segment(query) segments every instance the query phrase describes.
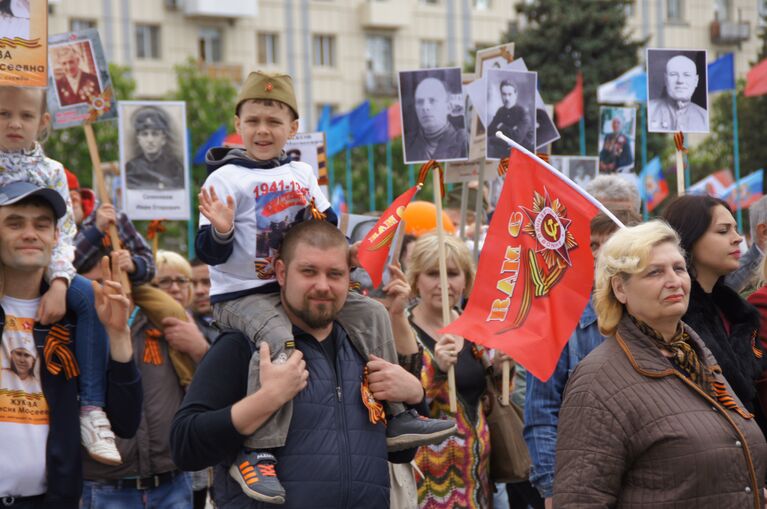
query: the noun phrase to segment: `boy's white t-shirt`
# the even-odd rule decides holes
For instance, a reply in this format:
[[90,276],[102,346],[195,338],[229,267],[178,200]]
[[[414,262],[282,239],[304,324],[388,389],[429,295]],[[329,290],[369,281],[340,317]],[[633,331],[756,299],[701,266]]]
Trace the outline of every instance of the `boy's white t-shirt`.
[[0,299],[0,304],[5,312],[5,319],[0,350],[0,444],[0,496],[34,496],[46,493],[46,454],[49,426],[49,408],[42,391],[40,372],[41,360],[33,338],[34,318],[41,299],[23,300],[5,296]]
[[[234,197],[235,205],[233,252],[226,262],[210,267],[211,296],[253,289],[275,281],[272,260],[277,252],[286,229],[302,215],[313,197],[317,209],[323,211],[331,206],[321,190],[311,166],[303,162],[295,161],[275,168],[248,168],[233,164],[227,164],[215,170],[206,180],[202,187],[214,188],[219,199],[225,203],[227,195]],[[199,226],[209,225],[210,221],[200,213]]]

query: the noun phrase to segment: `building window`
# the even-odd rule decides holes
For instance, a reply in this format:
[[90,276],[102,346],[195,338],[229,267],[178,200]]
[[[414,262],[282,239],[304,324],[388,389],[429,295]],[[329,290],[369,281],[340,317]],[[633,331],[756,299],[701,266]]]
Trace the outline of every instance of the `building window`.
[[683,0],[667,0],[666,9],[667,21],[683,21]]
[[732,4],[731,0],[715,0],[715,16],[718,21],[730,21],[732,18]]
[[259,33],[257,37],[257,44],[258,64],[275,65],[279,63],[279,36],[275,33]]
[[473,7],[477,10],[489,10],[491,6],[491,0],[473,0]]
[[313,35],[313,45],[314,49],[313,56],[313,65],[319,67],[335,67],[335,35]]
[[373,34],[367,36],[366,49],[366,65],[367,69],[366,76],[366,92],[370,94],[379,95],[391,95],[396,92],[396,86],[394,76],[393,51],[393,43],[392,36]]
[[97,24],[96,20],[88,19],[82,19],[74,18],[70,20],[70,31],[75,32],[87,29],[97,28]]
[[211,63],[223,62],[222,39],[221,30],[216,28],[201,28],[199,34],[198,40],[199,52],[199,58],[202,62]]
[[422,40],[420,44],[420,68],[432,68],[440,66],[441,56],[441,43],[438,41]]
[[633,0],[625,4],[625,13],[626,17],[633,17],[635,14],[636,9],[635,8],[635,0]]
[[160,59],[160,26],[152,25],[137,24],[135,28],[136,42],[136,57],[139,59]]

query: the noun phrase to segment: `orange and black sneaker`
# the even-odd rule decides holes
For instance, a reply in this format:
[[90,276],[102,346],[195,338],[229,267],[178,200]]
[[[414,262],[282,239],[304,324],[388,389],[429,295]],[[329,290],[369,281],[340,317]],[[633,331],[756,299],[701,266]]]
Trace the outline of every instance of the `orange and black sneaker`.
[[273,504],[284,504],[286,494],[277,476],[275,469],[277,461],[274,455],[268,452],[243,449],[238,455],[235,461],[229,468],[229,473],[239,484],[246,495],[252,499]]

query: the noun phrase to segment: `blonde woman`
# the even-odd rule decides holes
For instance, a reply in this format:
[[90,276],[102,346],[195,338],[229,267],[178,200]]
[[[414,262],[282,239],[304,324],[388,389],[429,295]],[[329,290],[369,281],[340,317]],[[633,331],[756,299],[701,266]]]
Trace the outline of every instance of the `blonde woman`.
[[[415,460],[424,477],[418,476],[418,499],[421,508],[435,509],[459,507],[466,508],[484,508],[490,506],[492,498],[489,471],[490,438],[482,401],[486,388],[485,371],[491,362],[489,351],[461,337],[437,333],[442,327],[442,302],[438,262],[438,242],[436,234],[432,233],[421,237],[416,241],[408,263],[407,278],[418,303],[410,311],[411,323],[423,348],[423,368],[421,377],[431,418],[455,417],[459,433],[440,444],[420,447]],[[474,269],[469,250],[459,238],[446,235],[445,242],[447,260],[448,296],[452,319],[457,319],[461,302],[470,292],[474,277]],[[447,372],[450,366],[455,366],[458,403],[458,412],[453,416],[449,411]]]
[[[182,351],[188,352],[195,362],[199,362],[210,347],[202,332],[198,327],[188,310],[192,303],[194,296],[192,281],[193,272],[191,264],[181,255],[172,251],[158,250],[156,257],[156,274],[152,284],[167,293],[183,306],[189,316],[189,321],[185,322],[173,317],[168,317],[163,320],[165,338],[172,347]],[[192,485],[194,501],[194,508],[204,508],[212,478],[211,472],[207,469],[202,471],[192,472]]]
[[608,338],[577,366],[568,384],[560,415],[553,507],[711,508],[738,507],[762,508],[767,456],[767,444],[752,414],[746,411],[723,376],[714,357],[697,334],[680,320],[688,308],[691,282],[678,234],[665,222],[655,221],[617,231],[601,248],[596,265],[594,301],[600,332]]

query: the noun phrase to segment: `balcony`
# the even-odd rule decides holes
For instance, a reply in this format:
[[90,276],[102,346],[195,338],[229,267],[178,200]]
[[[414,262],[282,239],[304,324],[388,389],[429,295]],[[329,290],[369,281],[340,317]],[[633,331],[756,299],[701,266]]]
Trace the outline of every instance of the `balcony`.
[[399,29],[409,24],[410,13],[411,9],[409,8],[410,2],[407,0],[368,0],[360,4],[359,9],[359,21],[363,28],[392,29]]
[[199,71],[210,78],[217,79],[222,79],[231,81],[237,84],[241,84],[243,80],[243,66],[238,64],[208,63],[200,61],[197,64]]
[[398,92],[397,89],[397,79],[395,76],[388,74],[379,74],[368,72],[365,76],[365,93],[369,95],[387,97],[396,96]]
[[714,19],[710,25],[710,36],[712,44],[723,45],[727,45],[740,44],[746,41],[750,38],[750,25],[748,21],[743,22],[721,21]]
[[366,74],[365,81],[365,93],[369,95],[384,97],[397,96],[398,92],[397,81],[395,76],[387,74],[378,74],[370,72]]
[[217,18],[226,18],[253,17],[258,16],[258,0],[175,0],[175,4],[182,4],[184,12],[187,16]]

